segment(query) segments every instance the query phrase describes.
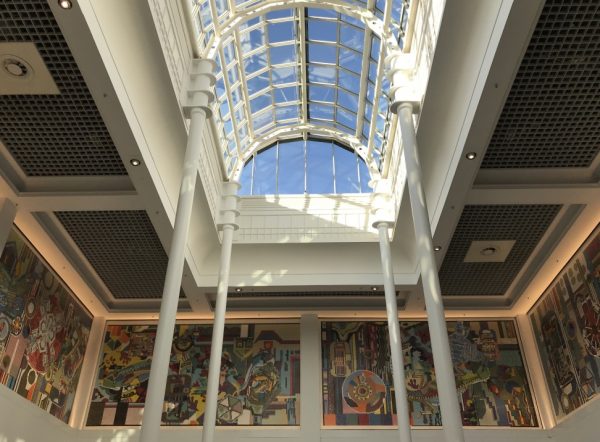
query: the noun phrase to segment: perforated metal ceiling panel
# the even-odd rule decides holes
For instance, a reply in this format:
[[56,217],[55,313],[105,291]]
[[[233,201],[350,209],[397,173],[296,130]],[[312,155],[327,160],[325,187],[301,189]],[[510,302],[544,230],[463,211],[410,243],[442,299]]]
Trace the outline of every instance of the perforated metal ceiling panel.
[[85,212],[54,212],[57,218],[111,292],[115,298],[161,298],[167,264],[167,256],[145,211],[87,211]]
[[60,95],[0,95],[0,138],[27,176],[87,176],[126,175],[126,171],[83,78],[48,5],[47,0],[2,0],[0,4],[0,42],[34,42],[60,91]]
[[593,0],[547,0],[516,77],[482,164],[482,168],[513,168],[588,167],[600,150],[600,39],[600,2]]
[[[550,225],[562,206],[558,205],[467,205],[464,209],[440,271],[440,282],[443,295],[503,295],[507,290]],[[516,240],[515,244],[504,262],[466,263],[463,260],[472,242],[487,240]]]

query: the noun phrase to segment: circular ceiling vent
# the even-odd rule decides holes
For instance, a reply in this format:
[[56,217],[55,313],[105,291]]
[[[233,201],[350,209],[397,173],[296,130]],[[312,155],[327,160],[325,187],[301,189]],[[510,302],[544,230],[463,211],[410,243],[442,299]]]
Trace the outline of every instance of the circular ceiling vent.
[[4,55],[1,62],[2,68],[5,72],[7,74],[14,78],[24,79],[28,78],[33,74],[33,70],[29,64],[24,60],[19,57],[12,55]]

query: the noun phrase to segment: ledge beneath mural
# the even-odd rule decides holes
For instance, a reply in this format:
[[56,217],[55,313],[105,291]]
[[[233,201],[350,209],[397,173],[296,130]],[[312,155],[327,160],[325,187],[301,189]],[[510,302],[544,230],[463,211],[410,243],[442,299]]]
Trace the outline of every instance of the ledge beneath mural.
[[8,238],[0,259],[0,383],[11,389],[63,421],[68,423],[92,322],[92,317],[67,289],[45,262],[40,259],[34,250],[14,228]]
[[[300,332],[298,324],[256,324],[226,325],[222,358],[217,423],[223,426],[299,425],[300,399]],[[103,426],[140,425],[144,405],[156,330],[156,325],[110,325],[106,329],[102,352],[87,421],[87,426]],[[162,418],[163,425],[202,425],[204,413],[212,326],[197,324],[176,324]]]
[[529,313],[550,392],[554,414],[557,418],[561,419],[598,395],[600,391],[600,224],[562,270]]
[[[536,427],[538,423],[514,323],[510,320],[447,322],[455,375],[464,426],[493,426]],[[323,425],[328,426],[385,426],[397,424],[387,326],[386,322],[322,322],[322,359]],[[442,424],[429,334],[426,322],[400,322],[401,329],[411,426],[438,426]]]

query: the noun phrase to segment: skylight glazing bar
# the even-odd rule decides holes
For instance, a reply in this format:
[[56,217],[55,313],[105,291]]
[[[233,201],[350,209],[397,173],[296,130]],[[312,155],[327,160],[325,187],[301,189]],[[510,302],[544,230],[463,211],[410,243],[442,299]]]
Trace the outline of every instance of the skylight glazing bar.
[[244,65],[243,54],[240,42],[240,35],[237,27],[234,32],[234,43],[237,54],[241,85],[240,86],[244,99],[243,107],[247,122],[248,137],[249,141],[254,139],[254,131],[250,106],[250,101],[248,93],[246,74]]
[[[361,75],[358,107],[357,112],[357,118],[356,137],[361,141],[364,123],[364,119],[366,106],[367,89],[369,81],[368,80],[368,75],[370,59],[370,52],[367,48],[371,48],[371,42],[373,35],[372,30],[366,25],[364,34]],[[375,0],[368,0],[367,5],[367,10],[372,11],[375,4]],[[370,162],[370,157],[367,163],[368,165]]]
[[[306,31],[306,18],[305,16],[306,8],[299,8],[298,12],[299,16],[299,23],[298,27],[299,43],[300,75],[300,88],[302,112],[301,113],[301,124],[308,124],[308,102],[307,79],[307,54]],[[306,140],[308,135],[304,132],[303,138]]]
[[233,133],[236,145],[236,149],[237,155],[240,159],[242,156],[241,145],[241,141],[239,135],[238,124],[237,120],[234,115],[234,104],[231,89],[231,85],[229,81],[228,71],[228,67],[225,63],[225,59],[224,55],[223,46],[220,46],[218,53],[221,60],[222,73],[223,79],[225,86],[226,94],[229,105],[229,114],[233,127]]
[[[382,35],[380,49],[380,53],[378,58],[376,79],[375,84],[375,93],[373,103],[373,114],[371,118],[367,154],[372,156],[376,134],[377,124],[377,120],[379,113],[379,103],[382,93],[382,84],[384,76],[385,65],[384,61],[386,53],[386,46],[384,37]],[[390,28],[391,14],[392,0],[387,0],[383,19],[384,23],[383,27],[384,31]],[[386,145],[388,140],[384,138],[382,140],[382,148]],[[383,133],[382,137],[386,135]]]

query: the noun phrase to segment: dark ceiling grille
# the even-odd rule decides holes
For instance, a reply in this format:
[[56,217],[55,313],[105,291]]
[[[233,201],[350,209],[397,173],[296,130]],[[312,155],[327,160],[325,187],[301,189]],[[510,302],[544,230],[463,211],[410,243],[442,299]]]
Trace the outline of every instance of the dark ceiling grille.
[[[443,295],[504,295],[507,290],[556,216],[562,205],[467,205],[464,209],[440,271],[440,282]],[[515,244],[504,262],[473,263],[463,261],[472,241],[487,241],[503,240],[516,240]]]
[[61,93],[57,95],[0,95],[0,138],[27,176],[89,176],[126,175],[126,171],[99,112],[46,0],[1,0],[0,5],[0,42],[34,42]]
[[597,0],[547,0],[520,67],[483,161],[482,168],[543,168],[588,167],[600,151],[600,4]]
[[70,236],[115,298],[119,299],[130,298],[161,298],[168,258],[145,211],[89,211],[84,212],[55,212],[56,216]]

